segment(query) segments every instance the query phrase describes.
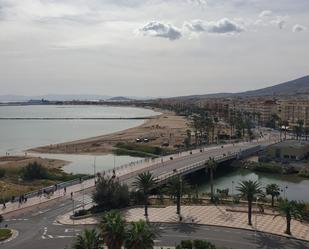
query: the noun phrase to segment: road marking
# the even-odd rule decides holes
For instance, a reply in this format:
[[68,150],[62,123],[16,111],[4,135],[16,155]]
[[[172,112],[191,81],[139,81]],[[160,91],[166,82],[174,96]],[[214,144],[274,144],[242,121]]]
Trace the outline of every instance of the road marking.
[[46,235],[50,238],[55,238],[51,235]]

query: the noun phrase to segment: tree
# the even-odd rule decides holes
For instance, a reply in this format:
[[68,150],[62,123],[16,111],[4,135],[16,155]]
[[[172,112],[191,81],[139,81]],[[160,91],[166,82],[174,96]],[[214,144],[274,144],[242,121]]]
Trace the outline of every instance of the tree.
[[128,206],[130,201],[130,194],[128,189],[128,185],[122,184],[112,178],[108,178],[100,177],[102,178],[98,178],[98,180],[96,186],[95,185],[96,190],[93,195],[93,199],[96,204],[98,205],[99,209],[104,210],[109,210],[119,208],[123,208]]
[[152,249],[154,245],[155,234],[147,221],[141,220],[136,222],[131,222],[126,232],[125,245],[125,249]]
[[167,184],[166,188],[166,192],[173,197],[175,197],[176,198],[177,208],[176,214],[180,214],[181,206],[181,198],[184,194],[188,193],[190,188],[187,182],[184,180],[179,176],[180,177],[175,177],[171,178]]
[[133,183],[133,186],[137,188],[137,190],[143,193],[144,200],[145,216],[148,217],[148,201],[149,195],[151,191],[155,186],[156,185],[156,181],[153,175],[148,171],[149,172],[139,173],[136,179]]
[[304,121],[302,120],[297,120],[297,125],[296,128],[295,126],[296,130],[297,141],[299,137],[300,139],[301,140],[304,128],[303,129],[304,123]]
[[36,163],[38,162],[32,162],[34,163],[30,163],[25,167],[24,167],[22,171],[22,175],[23,179],[31,181],[32,180],[41,179],[45,179],[48,177],[48,173],[47,169],[40,164]]
[[[289,201],[286,199],[279,202],[278,209],[277,209],[280,214],[286,217],[286,229],[285,233],[289,235],[291,235],[291,222],[293,218],[296,219],[302,219],[304,215],[304,212],[305,206],[303,203],[299,203],[295,201]],[[279,215],[275,216],[276,217]]]
[[90,229],[92,230],[85,229],[81,234],[77,236],[75,241],[73,245],[73,249],[99,249],[103,248],[103,241],[100,240],[100,236],[99,235],[95,229]]
[[272,200],[271,201],[271,206],[274,207],[274,198],[279,196],[280,194],[280,187],[276,184],[268,184],[266,187],[266,193],[267,195],[271,195]]
[[211,200],[213,203],[214,199],[214,192],[213,179],[214,171],[216,170],[217,166],[217,164],[215,160],[213,159],[215,158],[209,158],[209,159],[206,164],[206,170],[208,170],[210,177],[211,193]]
[[260,183],[256,181],[248,180],[250,181],[242,181],[236,189],[239,191],[242,197],[243,198],[247,200],[248,204],[248,224],[251,225],[252,225],[252,203],[255,197],[262,194]]
[[122,246],[125,238],[125,221],[121,216],[119,212],[114,211],[110,211],[104,215],[100,224],[100,225],[102,236],[106,245],[107,245],[108,249],[121,249]]

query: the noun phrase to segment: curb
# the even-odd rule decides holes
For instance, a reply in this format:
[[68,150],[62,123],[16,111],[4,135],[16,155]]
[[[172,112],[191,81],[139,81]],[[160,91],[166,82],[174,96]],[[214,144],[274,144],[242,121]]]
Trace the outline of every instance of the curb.
[[18,231],[14,229],[10,229],[12,234],[10,238],[9,236],[9,238],[5,240],[0,242],[0,245],[3,244],[7,243],[17,238],[19,234],[19,232]]
[[[256,232],[255,231],[254,229],[244,228],[240,228],[228,226],[222,225],[204,224],[199,224],[183,222],[181,223],[177,222],[149,222],[155,224],[159,224],[182,225],[180,224],[185,225],[204,226],[219,227],[220,227],[232,229],[239,230],[243,230],[252,232]],[[259,233],[267,234],[271,235],[278,236],[288,239],[293,240],[307,242],[308,244],[309,240],[298,238],[291,236],[282,234],[278,234],[269,232],[259,231],[261,230],[256,230],[258,234]]]

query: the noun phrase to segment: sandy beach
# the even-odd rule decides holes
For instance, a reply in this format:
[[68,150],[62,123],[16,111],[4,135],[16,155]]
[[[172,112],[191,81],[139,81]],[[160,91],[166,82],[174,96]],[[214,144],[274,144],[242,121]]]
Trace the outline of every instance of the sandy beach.
[[168,145],[169,148],[174,148],[182,144],[184,139],[186,136],[186,131],[188,128],[188,121],[185,117],[177,116],[174,112],[165,112],[160,115],[155,116],[148,119],[141,125],[136,127],[109,134],[90,138],[58,144],[51,144],[51,145],[34,148],[29,150],[30,152],[49,153],[81,154],[103,154],[110,153],[118,142],[124,142],[135,143],[137,138],[149,140],[148,145],[157,146]]

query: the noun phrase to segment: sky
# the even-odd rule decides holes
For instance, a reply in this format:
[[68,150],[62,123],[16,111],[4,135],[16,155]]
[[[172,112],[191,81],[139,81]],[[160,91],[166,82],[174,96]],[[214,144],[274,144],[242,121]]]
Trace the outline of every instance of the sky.
[[10,94],[25,95],[64,94],[89,94],[137,96],[173,96],[222,92],[235,92],[261,88],[304,76],[309,74],[309,0],[303,0],[105,0],[0,0],[0,95]]

